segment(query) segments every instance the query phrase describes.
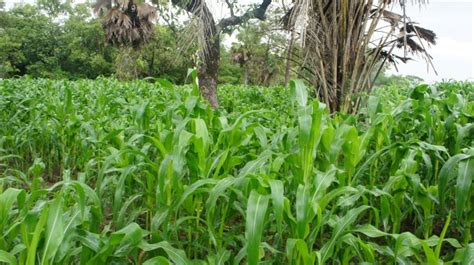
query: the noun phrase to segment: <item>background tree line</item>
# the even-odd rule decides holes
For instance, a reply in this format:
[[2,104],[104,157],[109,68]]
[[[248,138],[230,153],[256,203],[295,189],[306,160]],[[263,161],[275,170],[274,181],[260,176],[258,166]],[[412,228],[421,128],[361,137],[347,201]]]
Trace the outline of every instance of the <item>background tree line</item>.
[[[26,75],[34,77],[61,79],[93,79],[99,76],[113,76],[122,80],[149,77],[166,78],[179,85],[185,82],[188,69],[199,65],[199,46],[196,41],[189,39],[192,19],[179,19],[179,13],[169,11],[167,6],[158,4],[158,16],[151,40],[137,49],[130,47],[117,47],[106,43],[102,17],[92,12],[92,2],[72,5],[69,1],[38,0],[35,4],[18,5],[7,10],[4,2],[0,1],[0,78],[9,78]],[[265,20],[244,21],[237,26],[229,27],[223,33],[228,39],[220,43],[219,76],[219,83],[256,85],[284,85],[292,78],[310,78],[301,57],[304,52],[298,43],[301,37],[285,23],[284,19],[291,6],[280,6],[267,9]],[[385,66],[374,84],[378,86],[392,84],[407,84],[419,82],[419,78],[413,77],[387,76],[383,73],[389,68]]]
[[[150,42],[137,49],[126,47],[115,47],[106,44],[101,19],[92,14],[90,3],[56,6],[47,5],[51,1],[39,1],[34,5],[19,5],[7,10],[1,4],[0,17],[0,78],[7,78],[26,75],[34,77],[62,79],[93,79],[99,76],[114,76],[120,79],[130,79],[148,77],[162,77],[179,84],[185,81],[188,69],[196,64],[198,47],[194,45],[187,46],[182,44],[186,39],[186,26],[175,18],[162,16],[154,28],[154,34]],[[232,43],[221,44],[221,59],[219,72],[219,82],[232,84],[245,83],[251,85],[275,85],[284,83],[285,60],[284,56],[286,41],[284,33],[278,29],[277,16],[272,16],[270,20],[243,24]]]

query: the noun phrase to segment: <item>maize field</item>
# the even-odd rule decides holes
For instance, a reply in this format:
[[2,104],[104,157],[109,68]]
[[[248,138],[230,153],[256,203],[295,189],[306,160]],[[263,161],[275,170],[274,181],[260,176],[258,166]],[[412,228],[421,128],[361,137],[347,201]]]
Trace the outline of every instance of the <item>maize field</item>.
[[22,78],[0,81],[0,264],[213,264],[474,264],[474,83],[450,82],[412,87],[389,87],[375,90],[365,98],[358,115],[330,114],[325,105],[312,98],[301,81],[293,81],[288,88],[225,86],[219,88],[220,109],[213,110],[200,98],[196,82],[186,86],[176,86],[164,80],[120,82],[114,79],[66,81]]

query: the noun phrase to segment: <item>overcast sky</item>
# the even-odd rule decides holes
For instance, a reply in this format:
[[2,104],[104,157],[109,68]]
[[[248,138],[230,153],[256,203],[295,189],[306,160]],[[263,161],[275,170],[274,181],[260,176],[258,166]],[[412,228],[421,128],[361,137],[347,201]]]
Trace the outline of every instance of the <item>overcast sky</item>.
[[[439,76],[435,75],[434,71],[427,69],[425,61],[421,58],[414,62],[399,65],[399,74],[406,75],[415,75],[421,77],[427,81],[438,81],[443,79],[474,80],[474,0],[443,1],[441,0],[430,0],[429,4],[420,8],[418,5],[409,6],[407,12],[411,19],[419,23],[424,27],[434,30],[438,35],[438,44],[430,48],[430,53],[434,59],[433,61]],[[30,3],[35,0],[5,0],[7,7],[19,2]],[[214,14],[218,17],[226,13],[225,8],[212,8],[219,14]],[[262,0],[238,0],[245,3],[257,3]],[[209,0],[210,6],[218,7],[217,0]],[[396,73],[394,70],[390,73]],[[80,0],[75,2],[83,2]]]

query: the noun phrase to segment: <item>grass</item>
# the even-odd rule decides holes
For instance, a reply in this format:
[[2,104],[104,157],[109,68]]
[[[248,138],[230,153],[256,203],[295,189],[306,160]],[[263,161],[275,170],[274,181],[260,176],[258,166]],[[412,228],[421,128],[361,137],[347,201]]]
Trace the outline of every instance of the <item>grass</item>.
[[474,124],[474,85],[470,83],[442,83],[435,86],[422,85],[411,88],[391,87],[374,91],[366,100],[366,107],[357,116],[341,114],[330,115],[324,105],[310,98],[302,82],[292,82],[290,89],[229,86],[220,87],[221,110],[213,111],[199,98],[196,86],[176,87],[163,80],[152,83],[141,81],[124,83],[111,79],[74,82],[24,79],[0,80],[0,233],[0,263],[17,264],[290,264],[409,263],[454,263],[469,264],[474,258],[473,228]]

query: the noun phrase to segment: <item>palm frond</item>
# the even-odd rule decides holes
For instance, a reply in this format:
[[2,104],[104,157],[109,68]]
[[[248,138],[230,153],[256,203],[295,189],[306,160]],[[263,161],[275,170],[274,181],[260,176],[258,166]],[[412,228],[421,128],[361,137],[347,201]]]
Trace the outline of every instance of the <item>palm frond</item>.
[[428,29],[417,26],[412,23],[407,23],[406,27],[407,33],[414,33],[419,35],[420,37],[421,38],[425,40],[431,44],[435,45],[437,36],[433,31]]
[[120,0],[115,2],[120,6],[116,7],[111,7],[112,2],[109,0],[99,0],[93,5],[95,12],[99,13],[106,8],[108,8],[103,20],[103,26],[105,30],[106,42],[115,45],[131,45],[136,46],[149,41],[153,35],[154,20],[156,19],[156,8],[146,3],[136,6],[136,10],[129,10],[135,2],[128,2],[128,0]]
[[[396,26],[403,21],[403,16],[393,12],[387,10],[383,10],[382,13],[382,18],[391,24],[391,26]],[[377,9],[374,9],[370,12],[373,12],[372,18],[377,13]]]
[[154,20],[155,20],[157,15],[156,10],[156,8],[147,3],[143,3],[137,6],[138,14],[139,19],[143,22],[145,22],[149,24],[152,24]]
[[396,40],[398,49],[399,48],[403,48],[405,44],[405,40],[406,41],[406,45],[410,48],[411,52],[415,54],[416,53],[421,53],[425,52],[425,49],[419,44],[415,41],[412,39],[417,36],[413,34],[414,35],[407,35],[406,38],[404,36],[400,37]]

